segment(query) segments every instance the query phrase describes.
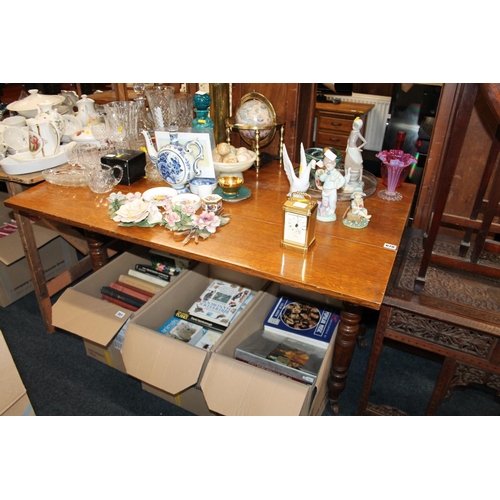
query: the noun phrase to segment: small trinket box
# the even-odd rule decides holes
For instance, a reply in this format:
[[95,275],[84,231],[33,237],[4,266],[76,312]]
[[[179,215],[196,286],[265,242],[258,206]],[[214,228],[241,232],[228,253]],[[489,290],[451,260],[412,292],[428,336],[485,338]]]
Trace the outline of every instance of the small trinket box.
[[112,166],[118,165],[122,167],[123,171],[123,177],[119,184],[126,185],[131,185],[145,175],[146,156],[144,152],[140,151],[124,149],[117,149],[117,150],[102,157],[101,162],[107,165]]

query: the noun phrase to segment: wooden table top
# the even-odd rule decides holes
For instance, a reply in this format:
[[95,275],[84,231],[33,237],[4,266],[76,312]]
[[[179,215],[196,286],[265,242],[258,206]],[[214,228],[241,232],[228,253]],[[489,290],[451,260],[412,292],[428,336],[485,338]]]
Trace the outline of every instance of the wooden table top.
[[[396,251],[384,247],[384,243],[398,247],[405,228],[416,186],[405,183],[397,190],[403,194],[401,202],[386,202],[375,194],[365,200],[365,205],[372,217],[369,225],[364,230],[345,227],[340,220],[349,202],[337,202],[337,221],[328,223],[318,221],[316,225],[316,242],[306,255],[281,247],[283,220],[283,205],[286,200],[289,186],[285,172],[276,160],[260,168],[258,176],[253,168],[244,173],[245,185],[252,193],[248,199],[237,202],[224,202],[225,214],[231,214],[231,221],[206,240],[201,240],[197,245],[193,240],[184,246],[181,239],[163,227],[146,228],[134,227],[121,227],[109,218],[107,195],[94,194],[88,187],[62,187],[43,182],[7,200],[4,204],[23,213],[30,213],[133,243],[170,252],[199,261],[267,279],[279,283],[311,291],[373,309],[380,308],[396,256]],[[115,192],[141,192],[159,185],[142,178],[131,186],[118,186]]]

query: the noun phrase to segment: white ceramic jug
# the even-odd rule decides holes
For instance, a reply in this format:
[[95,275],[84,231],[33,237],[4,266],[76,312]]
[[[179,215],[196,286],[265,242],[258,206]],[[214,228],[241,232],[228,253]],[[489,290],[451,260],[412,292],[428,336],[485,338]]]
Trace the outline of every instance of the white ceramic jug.
[[53,104],[47,103],[49,104],[38,104],[39,113],[34,117],[37,119],[47,119],[51,120],[58,131],[61,138],[65,132],[65,123],[61,115],[55,108]]
[[39,136],[42,142],[42,146],[35,154],[36,157],[45,157],[52,156],[58,153],[61,137],[58,130],[52,121],[53,120],[42,118],[30,118],[26,120],[30,132]]
[[78,109],[76,116],[82,125],[82,127],[90,126],[92,118],[97,115],[94,106],[94,101],[86,96],[88,95],[82,94],[81,99],[76,102],[76,105]]

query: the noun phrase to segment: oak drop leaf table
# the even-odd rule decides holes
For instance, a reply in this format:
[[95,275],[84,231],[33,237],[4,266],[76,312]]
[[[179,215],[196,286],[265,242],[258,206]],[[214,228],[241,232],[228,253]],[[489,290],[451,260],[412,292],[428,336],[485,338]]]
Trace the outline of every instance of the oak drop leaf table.
[[[257,170],[253,168],[244,173],[245,185],[251,192],[250,198],[237,202],[224,202],[225,213],[231,215],[231,221],[206,240],[182,244],[183,240],[164,228],[121,227],[109,218],[107,195],[94,194],[88,187],[61,187],[44,182],[7,200],[6,204],[17,213],[19,220],[26,220],[30,214],[83,229],[88,236],[90,253],[94,270],[105,264],[107,255],[101,240],[111,237],[126,242],[169,252],[198,261],[259,277],[275,282],[324,295],[330,304],[342,307],[341,320],[336,338],[330,377],[328,383],[330,403],[334,412],[339,413],[339,397],[345,386],[349,367],[357,340],[363,308],[380,309],[415,192],[415,185],[405,184],[399,189],[404,198],[398,202],[387,202],[374,195],[365,200],[365,205],[372,216],[369,226],[361,230],[345,227],[340,219],[349,202],[339,202],[337,208],[337,221],[331,223],[317,222],[316,227],[316,242],[306,255],[280,247],[283,224],[283,207],[289,188],[288,180],[278,161],[274,161]],[[51,317],[51,304],[39,259],[30,224],[21,224],[21,236],[31,271],[37,297],[47,331],[54,332]],[[117,186],[114,191],[141,192],[159,185],[142,178],[131,186]]]

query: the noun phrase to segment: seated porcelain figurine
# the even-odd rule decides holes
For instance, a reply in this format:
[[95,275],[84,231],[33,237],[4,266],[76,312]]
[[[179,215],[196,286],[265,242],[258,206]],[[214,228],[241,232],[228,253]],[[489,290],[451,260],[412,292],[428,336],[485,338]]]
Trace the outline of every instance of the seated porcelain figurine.
[[[350,168],[351,174],[350,179],[343,189],[344,193],[352,193],[357,188],[363,189],[363,166],[362,149],[366,144],[367,142],[360,132],[363,126],[363,121],[358,117],[353,121],[352,130],[349,136],[346,149],[346,157],[344,166],[346,171]],[[358,145],[358,141],[362,141],[360,145]]]
[[364,192],[360,188],[356,188],[351,196],[352,199],[350,205],[345,212],[343,218],[343,224],[349,227],[359,228],[363,228],[368,225],[369,221],[372,216],[368,214],[367,210],[364,206],[363,196],[366,196]]

